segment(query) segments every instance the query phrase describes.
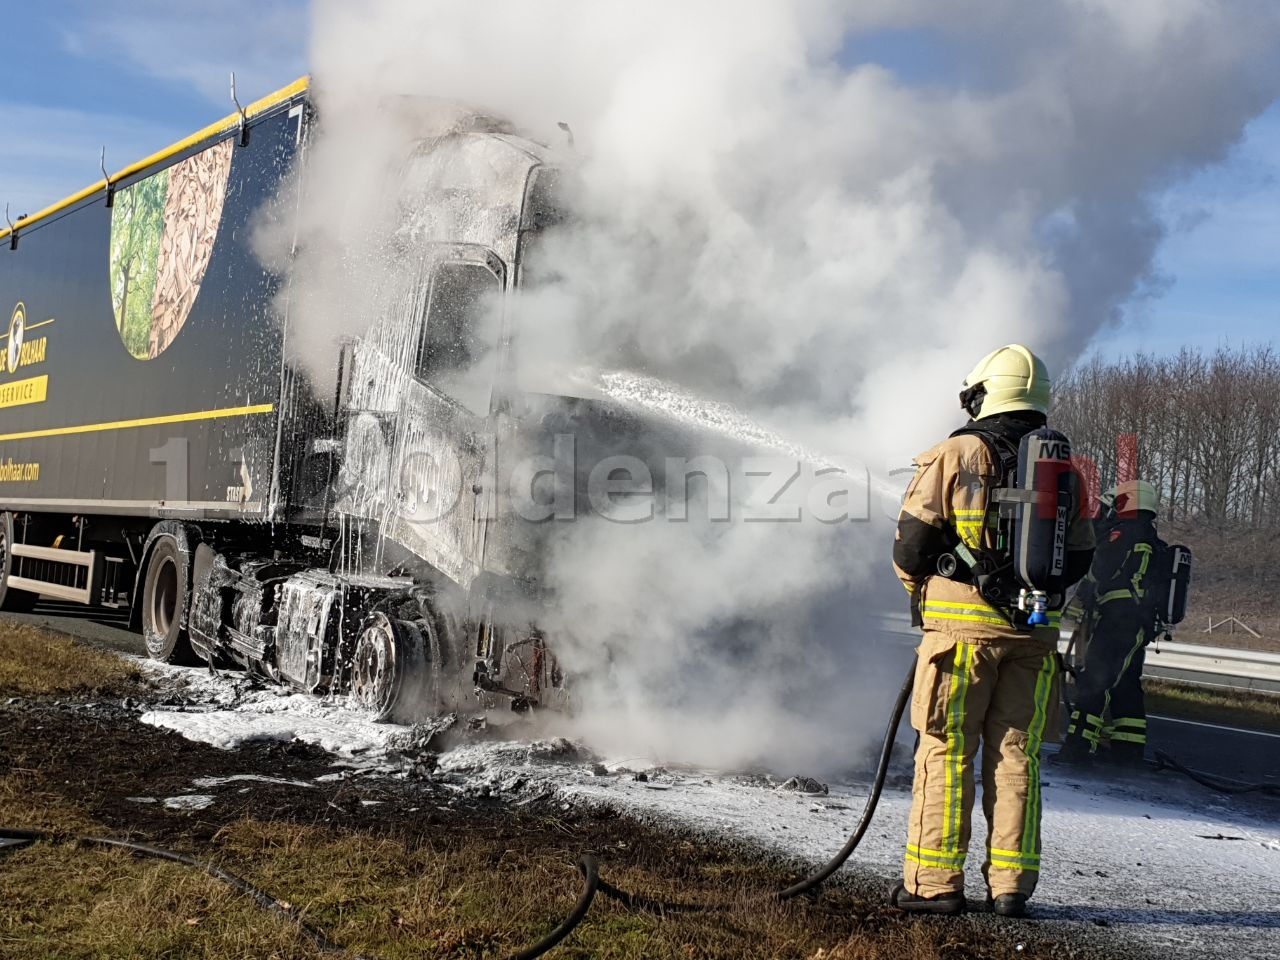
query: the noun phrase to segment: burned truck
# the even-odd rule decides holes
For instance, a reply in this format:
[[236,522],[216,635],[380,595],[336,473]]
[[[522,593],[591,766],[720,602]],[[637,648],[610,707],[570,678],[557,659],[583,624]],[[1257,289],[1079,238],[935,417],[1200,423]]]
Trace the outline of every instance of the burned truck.
[[382,719],[476,695],[522,708],[551,703],[563,694],[562,671],[532,617],[510,614],[536,594],[537,541],[504,529],[493,480],[499,449],[520,447],[527,426],[504,384],[512,322],[506,306],[521,287],[539,232],[556,219],[555,186],[572,157],[483,119],[406,145],[391,199],[414,215],[402,229],[418,233],[393,266],[399,279],[349,336],[302,351],[332,350],[333,384],[324,384],[298,359],[307,321],[294,310],[289,269],[267,268],[253,249],[256,217],[269,206],[287,220],[305,186],[307,150],[317,118],[305,79],[35,215],[19,218],[0,230],[0,300],[9,317],[0,354],[0,610],[30,610],[39,597],[128,610],[152,658],[175,663],[232,663],[305,692],[344,695]]

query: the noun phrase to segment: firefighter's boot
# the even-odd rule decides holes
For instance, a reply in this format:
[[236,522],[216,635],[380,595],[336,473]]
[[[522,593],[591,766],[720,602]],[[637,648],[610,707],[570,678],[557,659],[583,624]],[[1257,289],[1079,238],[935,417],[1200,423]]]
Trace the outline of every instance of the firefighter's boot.
[[1028,899],[1026,895],[1018,893],[1004,893],[989,900],[989,907],[996,915],[1013,918],[1021,918],[1026,916],[1028,911],[1027,903]]
[[899,884],[891,891],[890,904],[903,912],[957,915],[965,910],[966,902],[963,892],[959,891],[937,895],[932,897],[923,897],[909,893],[903,885]]

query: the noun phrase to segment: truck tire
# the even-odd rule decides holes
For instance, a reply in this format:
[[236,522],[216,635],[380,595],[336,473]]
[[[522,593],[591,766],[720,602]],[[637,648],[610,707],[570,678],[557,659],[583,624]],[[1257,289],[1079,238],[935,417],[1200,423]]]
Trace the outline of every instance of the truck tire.
[[10,546],[14,541],[14,518],[12,513],[5,512],[0,523],[0,610],[11,612],[30,612],[34,607],[38,599],[38,594],[29,591],[9,588],[8,582],[13,562]]
[[194,665],[200,662],[191,647],[186,627],[186,618],[190,595],[189,557],[173,536],[165,534],[156,538],[148,558],[142,594],[141,627],[148,654],[153,659],[173,664]]
[[424,639],[420,630],[414,623],[393,618],[381,611],[374,611],[365,619],[353,648],[349,673],[349,701],[353,707],[371,713],[376,721],[399,719],[411,720],[420,708],[420,691],[427,672]]

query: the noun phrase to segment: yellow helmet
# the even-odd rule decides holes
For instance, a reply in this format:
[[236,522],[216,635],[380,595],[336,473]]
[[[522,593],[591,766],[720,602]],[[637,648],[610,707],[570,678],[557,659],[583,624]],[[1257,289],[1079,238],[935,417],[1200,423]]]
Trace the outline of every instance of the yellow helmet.
[[1145,511],[1155,514],[1159,506],[1159,493],[1151,483],[1143,480],[1131,480],[1120,484],[1105,495],[1111,497],[1111,508],[1116,515],[1131,515],[1135,512]]
[[1050,401],[1050,381],[1045,364],[1026,347],[1020,344],[1010,344],[994,351],[982,359],[965,379],[960,397],[961,405],[975,419],[981,419],[998,413],[1027,410],[1047,413]]

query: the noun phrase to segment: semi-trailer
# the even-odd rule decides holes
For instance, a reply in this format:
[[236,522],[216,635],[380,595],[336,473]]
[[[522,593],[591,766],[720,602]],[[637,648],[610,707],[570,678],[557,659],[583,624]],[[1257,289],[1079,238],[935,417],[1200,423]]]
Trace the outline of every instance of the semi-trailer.
[[557,219],[556,186],[574,158],[484,117],[406,141],[387,192],[399,218],[384,237],[398,279],[332,349],[333,386],[324,388],[300,357],[329,347],[297,341],[310,335],[288,286],[297,281],[287,267],[267,266],[252,242],[264,209],[283,222],[297,215],[317,115],[306,78],[38,213],[0,227],[0,306],[9,316],[0,338],[0,609],[29,611],[39,596],[127,610],[151,657],[175,663],[233,663],[305,692],[345,695],[383,719],[475,694],[525,708],[563,696],[563,677],[544,636],[521,610],[537,592],[538,525],[505,523],[494,486],[499,452],[536,450],[571,400],[538,406],[511,386],[512,310],[540,233]]

